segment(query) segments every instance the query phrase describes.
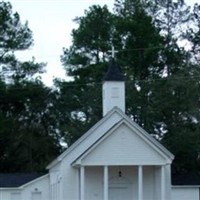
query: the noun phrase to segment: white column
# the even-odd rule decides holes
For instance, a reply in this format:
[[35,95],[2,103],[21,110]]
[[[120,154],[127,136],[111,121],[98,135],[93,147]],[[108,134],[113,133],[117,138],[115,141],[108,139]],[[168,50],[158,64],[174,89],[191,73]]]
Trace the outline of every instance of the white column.
[[143,200],[143,167],[142,166],[138,166],[138,200]]
[[85,168],[86,167],[82,166],[80,168],[80,200],[84,200],[84,198],[85,194],[84,196],[85,190]]
[[104,199],[102,200],[108,200],[108,166],[104,166]]
[[165,166],[163,166],[165,165],[161,166],[161,200],[165,200]]

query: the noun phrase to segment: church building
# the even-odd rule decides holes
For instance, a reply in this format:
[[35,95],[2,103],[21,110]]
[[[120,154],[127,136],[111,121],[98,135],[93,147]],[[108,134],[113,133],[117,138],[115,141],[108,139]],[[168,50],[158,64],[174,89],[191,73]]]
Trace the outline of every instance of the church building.
[[108,71],[104,78],[102,89],[103,107],[103,115],[101,120],[92,127],[80,138],[64,152],[54,160],[47,166],[48,174],[42,176],[35,174],[0,174],[0,200],[200,200],[200,181],[192,179],[190,182],[186,177],[183,181],[180,177],[172,180],[171,175],[171,167],[174,157],[168,150],[125,114],[125,82],[117,64],[113,58],[110,62]]

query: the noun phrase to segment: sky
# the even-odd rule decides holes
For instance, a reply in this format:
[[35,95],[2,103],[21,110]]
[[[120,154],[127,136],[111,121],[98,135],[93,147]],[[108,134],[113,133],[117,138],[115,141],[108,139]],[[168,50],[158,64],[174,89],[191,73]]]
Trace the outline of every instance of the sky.
[[[36,62],[43,62],[47,63],[46,72],[42,77],[43,80],[46,85],[51,86],[54,77],[58,77],[62,79],[66,79],[65,72],[62,65],[60,61],[60,57],[62,54],[63,47],[68,48],[71,43],[71,33],[72,29],[78,27],[72,20],[77,16],[84,16],[84,10],[87,10],[90,6],[95,4],[102,5],[106,4],[111,11],[112,11],[114,0],[10,0],[14,13],[16,10],[19,14],[23,23],[27,21],[29,26],[33,33],[34,44],[29,50],[18,52],[17,55],[21,61],[25,61],[30,60],[34,57]],[[184,0],[188,5],[192,5],[199,0]]]

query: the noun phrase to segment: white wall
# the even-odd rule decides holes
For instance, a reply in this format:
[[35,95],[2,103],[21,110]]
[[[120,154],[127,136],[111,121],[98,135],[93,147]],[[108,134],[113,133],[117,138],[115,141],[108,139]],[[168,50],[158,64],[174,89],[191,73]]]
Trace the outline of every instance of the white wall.
[[45,176],[44,178],[40,178],[35,181],[34,181],[30,184],[28,184],[24,187],[23,192],[23,200],[27,200],[31,199],[32,200],[32,193],[41,193],[41,200],[45,200],[49,199],[49,176]]
[[0,200],[11,200],[11,194],[16,194],[21,195],[21,190],[19,189],[0,189]]
[[[79,168],[73,167],[70,164],[70,163],[63,162],[62,165],[63,165],[62,169],[62,179],[61,183],[62,187],[61,190],[61,194],[62,200],[79,200]],[[67,161],[67,160],[68,159],[64,160]]]
[[172,200],[198,200],[200,199],[199,194],[199,188],[197,187],[176,187],[178,186],[174,187],[173,185],[172,190]]

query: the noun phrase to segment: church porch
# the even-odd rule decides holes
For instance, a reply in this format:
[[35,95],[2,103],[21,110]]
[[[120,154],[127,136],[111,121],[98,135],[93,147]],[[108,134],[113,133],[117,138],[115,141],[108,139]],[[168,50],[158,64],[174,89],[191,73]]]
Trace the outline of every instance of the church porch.
[[146,166],[139,166],[81,166],[79,169],[79,194],[80,200],[166,200],[166,177],[166,166]]

